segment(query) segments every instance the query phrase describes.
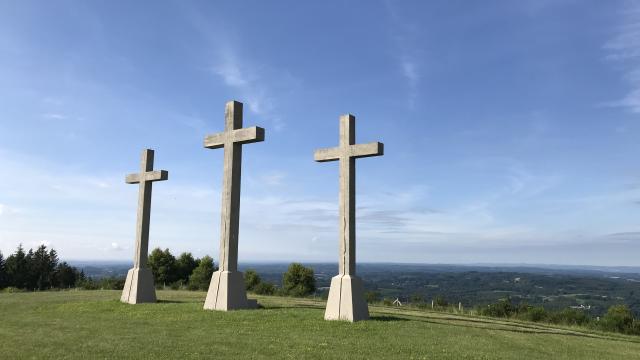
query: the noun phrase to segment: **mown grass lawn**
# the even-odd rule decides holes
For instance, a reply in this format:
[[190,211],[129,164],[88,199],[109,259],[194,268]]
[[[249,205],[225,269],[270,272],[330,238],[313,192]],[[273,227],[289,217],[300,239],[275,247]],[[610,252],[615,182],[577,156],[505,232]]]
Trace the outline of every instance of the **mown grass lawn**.
[[640,338],[522,322],[496,320],[433,312],[413,311],[382,307],[370,307],[373,320],[359,323],[328,322],[323,320],[323,302],[314,300],[258,296],[264,309],[223,313],[202,310],[205,292],[158,291],[159,304],[127,305],[119,302],[120,291],[64,291],[32,293],[0,293],[0,359],[29,358],[218,358],[338,358],[361,359],[379,358],[426,359],[640,359]]

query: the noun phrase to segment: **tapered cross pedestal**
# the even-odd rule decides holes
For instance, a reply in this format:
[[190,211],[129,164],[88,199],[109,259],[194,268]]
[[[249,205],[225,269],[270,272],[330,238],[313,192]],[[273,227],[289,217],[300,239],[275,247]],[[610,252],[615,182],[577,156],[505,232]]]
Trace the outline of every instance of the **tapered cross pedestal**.
[[355,159],[359,158],[383,155],[383,144],[378,142],[363,144],[355,144],[355,119],[353,115],[348,114],[340,116],[340,138],[338,147],[316,150],[314,157],[317,162],[339,161],[340,171],[339,220],[339,274],[332,278],[325,314],[325,320],[341,320],[352,321],[365,320],[369,318],[368,308],[364,295],[364,289],[362,281],[356,274],[356,231],[355,226],[356,194]]
[[238,243],[240,204],[242,145],[255,142],[260,142],[264,140],[264,129],[259,127],[242,128],[243,116],[242,118],[243,103],[231,101],[226,104],[225,113],[225,132],[219,133],[207,136],[204,141],[204,147],[211,149],[224,148],[224,165],[222,195],[220,250],[220,263],[219,270],[213,273],[204,306],[205,309],[226,311],[230,310],[252,308],[257,306],[257,302],[247,300],[243,274],[237,270],[238,256]]
[[154,279],[151,271],[147,266],[149,234],[151,202],[152,192],[152,183],[156,181],[168,180],[168,172],[164,170],[157,171],[153,171],[154,155],[154,151],[150,149],[146,149],[142,151],[141,168],[140,174],[131,174],[126,177],[126,183],[131,184],[139,184],[139,190],[137,220],[134,262],[133,268],[128,271],[121,298],[122,302],[133,304],[149,302],[156,302],[156,297],[154,283]]

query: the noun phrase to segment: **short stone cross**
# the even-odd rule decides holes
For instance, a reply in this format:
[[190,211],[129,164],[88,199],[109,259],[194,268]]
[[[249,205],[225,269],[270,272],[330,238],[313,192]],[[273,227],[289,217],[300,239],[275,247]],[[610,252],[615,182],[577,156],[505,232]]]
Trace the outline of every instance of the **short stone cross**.
[[242,145],[250,143],[264,141],[264,129],[259,127],[242,128],[243,116],[243,103],[231,101],[226,104],[225,113],[225,131],[220,133],[207,136],[204,141],[204,147],[211,149],[224,148],[224,165],[222,195],[220,250],[220,263],[219,270],[213,273],[204,306],[205,309],[228,311],[234,309],[253,308],[258,305],[253,301],[247,300],[243,274],[237,271],[240,204]]
[[352,321],[365,320],[369,318],[368,308],[364,295],[364,287],[361,279],[356,276],[356,233],[355,224],[356,196],[355,159],[359,158],[384,155],[383,144],[378,142],[363,144],[355,144],[355,117],[350,114],[340,116],[340,138],[338,147],[316,150],[314,155],[315,161],[322,162],[339,160],[340,176],[339,214],[340,218],[339,243],[339,274],[332,278],[325,314],[325,320],[343,320]]
[[137,218],[135,251],[133,268],[128,271],[121,299],[122,302],[133,304],[148,302],[156,302],[156,297],[153,276],[151,270],[147,267],[149,234],[151,202],[152,192],[152,183],[156,181],[168,180],[168,172],[164,170],[153,171],[154,155],[154,150],[146,149],[142,151],[141,168],[140,174],[131,174],[126,176],[126,183],[131,184],[139,184],[138,207]]

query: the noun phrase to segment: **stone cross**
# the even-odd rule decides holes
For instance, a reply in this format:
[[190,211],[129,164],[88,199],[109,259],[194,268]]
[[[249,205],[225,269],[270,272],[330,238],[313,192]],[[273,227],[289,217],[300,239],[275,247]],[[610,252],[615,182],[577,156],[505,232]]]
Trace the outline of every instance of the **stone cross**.
[[129,184],[139,184],[138,206],[137,217],[135,251],[133,268],[129,270],[127,276],[121,299],[124,302],[133,304],[147,302],[155,302],[156,300],[154,281],[151,270],[147,267],[149,234],[151,202],[152,192],[152,183],[156,181],[163,181],[168,179],[168,172],[164,170],[153,171],[154,155],[154,150],[146,149],[142,151],[141,168],[141,172],[137,174],[130,174],[126,176],[125,182]]
[[364,295],[364,288],[361,280],[356,275],[356,242],[355,215],[356,205],[355,201],[356,185],[355,159],[359,158],[383,155],[384,149],[383,144],[378,142],[363,144],[355,144],[355,117],[350,114],[340,116],[340,138],[338,147],[315,150],[314,159],[319,162],[339,161],[340,170],[339,221],[340,226],[339,235],[339,274],[332,278],[325,316],[325,320],[343,320],[352,321],[365,320],[369,318],[368,310]]
[[250,143],[264,141],[265,129],[258,127],[242,128],[243,116],[243,104],[236,101],[226,102],[225,115],[225,131],[220,133],[206,136],[203,147],[211,149],[224,148],[224,165],[222,195],[220,250],[220,268],[213,275],[204,305],[204,309],[221,310],[225,311],[229,310],[255,307],[257,303],[247,300],[245,287],[242,273],[237,271],[240,204],[242,145]]

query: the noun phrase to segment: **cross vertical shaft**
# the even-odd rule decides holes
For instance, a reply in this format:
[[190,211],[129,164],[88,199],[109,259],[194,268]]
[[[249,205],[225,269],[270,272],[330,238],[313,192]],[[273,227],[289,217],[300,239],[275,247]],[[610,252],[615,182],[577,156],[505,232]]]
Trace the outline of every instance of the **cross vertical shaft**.
[[[240,143],[234,142],[227,136],[224,146],[224,163],[221,220],[220,255],[220,271],[237,271],[237,255],[239,228],[241,177],[242,147]],[[234,130],[241,129],[243,121],[243,107],[242,103],[233,101],[227,103],[225,109],[225,132],[230,133]]]
[[253,307],[255,305],[247,300],[244,282],[242,273],[237,271],[238,257],[241,175],[242,145],[264,140],[264,129],[259,127],[243,128],[243,104],[232,100],[225,105],[225,132],[205,136],[204,146],[211,149],[224,148],[223,178],[220,238],[220,267],[212,276],[204,306],[205,309],[209,309],[226,311],[228,310]]
[[[139,181],[138,206],[136,232],[136,245],[134,259],[134,268],[147,267],[150,218],[151,201],[152,191],[152,182],[143,181]],[[146,149],[142,151],[141,166],[141,174],[148,172],[153,170],[154,160],[154,150]]]
[[325,320],[340,320],[355,321],[368,319],[369,315],[367,306],[364,296],[364,288],[361,279],[356,276],[356,166],[356,158],[375,156],[383,155],[383,144],[378,142],[363,144],[355,144],[355,117],[349,114],[340,116],[340,134],[338,147],[317,150],[314,155],[314,159],[319,162],[334,161],[339,161],[340,175],[339,210],[340,221],[339,242],[339,274],[332,278],[325,314]]
[[356,185],[355,158],[349,156],[348,151],[349,146],[354,144],[355,140],[355,119],[352,114],[341,115],[340,122],[340,148],[342,151],[340,158],[340,190],[339,194],[340,212],[340,216],[342,228],[340,234],[339,274],[348,275],[355,275],[355,253],[356,249],[355,245],[356,235],[356,208],[355,199]]
[[143,150],[141,158],[140,173],[136,174],[130,174],[126,176],[125,182],[129,184],[139,184],[138,204],[137,215],[135,248],[133,260],[134,264],[133,268],[128,271],[121,299],[122,302],[134,304],[144,302],[155,302],[156,300],[153,275],[147,267],[148,259],[148,253],[152,187],[154,181],[168,180],[168,172],[164,170],[157,171],[153,171],[154,157],[154,151],[150,149]]

